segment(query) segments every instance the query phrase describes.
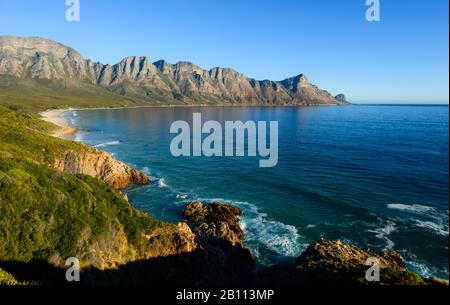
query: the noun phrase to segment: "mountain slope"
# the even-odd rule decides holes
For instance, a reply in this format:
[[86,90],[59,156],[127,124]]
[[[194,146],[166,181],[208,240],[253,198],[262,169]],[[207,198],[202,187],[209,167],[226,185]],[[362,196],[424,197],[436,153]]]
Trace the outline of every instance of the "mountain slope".
[[341,95],[335,97],[311,84],[303,74],[281,81],[257,80],[246,77],[233,69],[216,67],[210,70],[205,70],[189,62],[181,62],[171,64],[163,60],[152,63],[148,57],[129,57],[112,66],[84,59],[76,50],[58,43],[38,37],[24,38],[0,36],[0,101],[9,99],[22,101],[35,100],[30,96],[30,90],[20,90],[20,88],[32,88],[34,95],[44,97],[55,91],[60,102],[72,104],[81,96],[95,106],[101,104],[117,106],[155,104],[187,105],[195,104],[242,105],[299,105],[322,104],[346,104]]
[[[91,266],[101,269],[109,268],[132,261],[188,252],[195,247],[192,234],[185,226],[160,222],[133,207],[122,193],[113,189],[109,183],[96,178],[93,172],[101,161],[94,158],[91,172],[87,169],[83,170],[64,168],[55,165],[61,157],[67,156],[67,151],[83,160],[86,155],[103,157],[104,153],[78,143],[66,141],[47,135],[55,126],[40,120],[39,116],[30,112],[10,109],[0,106],[0,268],[9,262],[26,264],[37,261],[43,261],[54,266],[63,266],[67,257],[78,257],[82,266]],[[11,282],[10,278],[0,270],[0,285]],[[84,161],[85,167],[90,165]]]

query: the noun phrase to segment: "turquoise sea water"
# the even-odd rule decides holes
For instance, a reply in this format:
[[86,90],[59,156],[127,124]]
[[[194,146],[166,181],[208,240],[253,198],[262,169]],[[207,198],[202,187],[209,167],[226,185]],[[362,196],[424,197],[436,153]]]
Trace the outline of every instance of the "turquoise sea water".
[[[73,111],[63,114],[82,130],[75,136],[77,140],[110,152],[117,158],[147,173],[155,181],[152,185],[131,187],[126,192],[134,205],[160,219],[175,222],[181,220],[180,213],[187,202],[198,199],[206,202],[217,201],[235,204],[243,210],[241,222],[246,234],[246,243],[260,263],[266,265],[294,259],[312,242],[323,236],[381,250],[397,250],[404,256],[410,268],[425,276],[436,276],[448,278],[449,233],[449,155],[449,110],[447,106],[359,106],[337,107],[248,108],[147,108],[104,110]],[[192,121],[192,112],[201,112],[204,121],[212,119],[221,122],[232,120],[279,121],[279,162],[276,168],[259,168],[259,158],[208,158],[204,157],[174,158],[170,152],[170,142],[174,136],[169,133],[170,125],[177,120]]]

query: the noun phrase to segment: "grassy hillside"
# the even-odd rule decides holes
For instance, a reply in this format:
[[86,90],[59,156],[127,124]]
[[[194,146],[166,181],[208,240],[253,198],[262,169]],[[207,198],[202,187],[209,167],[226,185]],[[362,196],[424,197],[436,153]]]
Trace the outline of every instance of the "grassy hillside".
[[233,103],[225,98],[220,98],[216,96],[206,94],[193,96],[188,98],[178,94],[149,87],[140,87],[126,82],[120,85],[111,88],[111,90],[85,83],[65,83],[42,80],[20,79],[2,76],[0,79],[0,105],[15,109],[24,109],[32,111],[41,111],[49,109],[85,108],[100,107],[114,107],[172,105],[199,105],[203,104],[218,105],[233,105]]
[[86,84],[75,84],[73,83],[67,84],[41,80],[34,80],[18,79],[2,76],[0,79],[0,105],[17,108],[36,110],[44,110],[54,108],[113,107],[131,106],[138,105],[139,103],[97,86]]
[[0,106],[0,262],[15,262],[28,263],[36,260],[49,262],[55,265],[61,265],[65,258],[76,257],[80,259],[83,265],[91,265],[103,268],[135,258],[145,252],[146,235],[166,225],[133,208],[121,193],[113,190],[100,180],[84,175],[73,175],[53,170],[51,165],[56,157],[66,150],[79,150],[92,149],[79,144],[54,138],[46,134],[56,126],[42,121],[36,114],[22,110],[15,110]]

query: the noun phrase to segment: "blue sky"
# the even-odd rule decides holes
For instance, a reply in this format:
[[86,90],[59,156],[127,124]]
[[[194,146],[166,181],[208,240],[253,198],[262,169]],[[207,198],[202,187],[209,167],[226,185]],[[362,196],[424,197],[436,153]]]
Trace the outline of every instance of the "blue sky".
[[448,0],[381,0],[381,22],[368,23],[365,18],[366,0],[157,0],[81,0],[81,22],[70,23],[65,20],[66,0],[0,0],[0,35],[39,36],[55,40],[76,48],[85,57],[101,62],[113,64],[130,55],[147,55],[153,60],[165,59],[171,62],[182,60],[191,61],[206,69],[217,66],[230,67],[252,78],[279,80],[302,73],[306,74],[312,82],[334,94],[345,93],[351,101],[379,103],[392,102],[415,103],[419,102],[448,103],[449,88],[448,9]]

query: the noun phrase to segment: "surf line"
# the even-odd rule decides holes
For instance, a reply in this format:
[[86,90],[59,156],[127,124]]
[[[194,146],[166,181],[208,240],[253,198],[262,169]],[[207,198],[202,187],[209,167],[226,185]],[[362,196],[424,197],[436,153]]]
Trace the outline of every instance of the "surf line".
[[[177,134],[172,140],[170,146],[171,154],[175,157],[245,157],[247,152],[247,157],[260,157],[259,166],[263,168],[268,168],[275,167],[278,163],[278,121],[249,121],[245,122],[239,121],[225,121],[223,126],[220,122],[211,120],[202,124],[202,113],[193,113],[192,127],[187,121],[177,121],[173,122],[170,128],[170,134]],[[267,130],[267,122],[270,126]]]

